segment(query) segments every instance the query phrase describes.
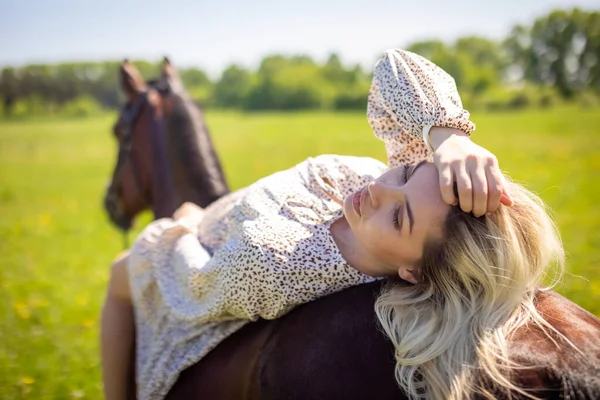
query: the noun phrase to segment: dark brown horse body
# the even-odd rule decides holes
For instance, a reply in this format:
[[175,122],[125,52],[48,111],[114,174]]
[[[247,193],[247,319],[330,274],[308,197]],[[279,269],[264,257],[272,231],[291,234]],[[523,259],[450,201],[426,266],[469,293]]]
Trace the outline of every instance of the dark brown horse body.
[[[259,321],[248,325],[222,343],[203,360],[182,373],[178,381],[169,394],[168,399],[207,399],[222,400],[279,399],[294,400],[317,399],[364,399],[399,400],[407,398],[399,389],[394,380],[393,346],[378,328],[373,308],[381,284],[373,283],[346,290],[300,307],[279,320],[271,321]],[[600,320],[572,302],[552,291],[538,293],[537,308],[548,322],[580,349],[581,353],[555,336],[557,345],[536,327],[526,327],[519,330],[509,343],[511,359],[528,368],[517,371],[513,377],[514,382],[534,395],[546,399],[600,399]]]
[[[200,362],[184,371],[167,397],[172,400],[181,399],[241,400],[260,399],[306,400],[311,399],[407,399],[395,383],[393,347],[378,328],[373,309],[380,282],[352,288],[299,307],[284,317],[273,321],[260,320],[249,324],[224,341]],[[217,158],[198,110],[188,100],[171,66],[166,63],[162,81],[168,83],[168,92],[158,84],[145,85],[131,65],[125,63],[122,69],[124,89],[128,94],[129,104],[115,129],[122,145],[127,145],[125,135],[129,128],[129,155],[122,151],[107,196],[107,205],[112,219],[123,227],[128,226],[134,215],[146,206],[152,205],[156,217],[169,216],[177,205],[184,201],[191,201],[204,206],[228,191]],[[509,342],[510,358],[526,367],[515,372],[511,379],[520,387],[541,398],[554,399],[600,399],[600,320],[570,301],[552,291],[538,293],[536,307],[547,321],[575,345],[579,351],[559,338],[552,339],[535,327],[522,327]],[[126,115],[137,103],[142,104],[136,118]],[[147,100],[139,101],[141,93],[146,93]]]

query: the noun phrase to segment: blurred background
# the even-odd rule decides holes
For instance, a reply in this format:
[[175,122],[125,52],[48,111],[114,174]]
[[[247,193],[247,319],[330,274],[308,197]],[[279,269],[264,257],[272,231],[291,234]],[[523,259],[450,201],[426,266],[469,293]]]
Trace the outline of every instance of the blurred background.
[[[472,139],[496,153],[506,173],[535,191],[550,205],[561,231],[568,257],[566,275],[556,290],[600,317],[600,73],[600,0],[411,1],[226,1],[211,3],[200,1],[141,2],[52,0],[42,1],[0,1],[0,255],[0,399],[101,398],[98,346],[98,320],[111,261],[123,247],[122,235],[110,225],[100,204],[115,161],[117,145],[110,131],[125,100],[118,82],[120,61],[130,58],[146,79],[157,77],[162,56],[168,56],[179,72],[187,91],[203,111],[232,190],[240,188],[267,174],[322,153],[365,155],[385,160],[384,146],[373,137],[364,115],[373,65],[385,49],[399,47],[414,51],[437,63],[454,77],[464,104],[478,128]],[[137,221],[131,239],[152,218],[148,212]]]

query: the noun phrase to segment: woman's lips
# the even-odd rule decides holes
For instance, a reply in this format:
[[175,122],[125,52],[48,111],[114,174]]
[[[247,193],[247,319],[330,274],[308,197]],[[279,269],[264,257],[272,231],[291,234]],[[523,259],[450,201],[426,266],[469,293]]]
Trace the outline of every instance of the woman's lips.
[[362,189],[358,191],[353,195],[352,204],[353,202],[353,207],[356,213],[360,216],[362,216],[360,209],[361,201],[362,197],[362,193],[364,189]]

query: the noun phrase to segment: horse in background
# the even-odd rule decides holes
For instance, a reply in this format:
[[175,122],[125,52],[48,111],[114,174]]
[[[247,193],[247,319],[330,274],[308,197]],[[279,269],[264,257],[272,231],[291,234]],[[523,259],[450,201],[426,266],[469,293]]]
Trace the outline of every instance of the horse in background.
[[[212,350],[204,359],[185,370],[167,396],[168,400],[267,400],[358,399],[401,400],[407,397],[397,386],[394,377],[394,348],[379,328],[374,311],[374,302],[383,284],[379,282],[353,287],[298,307],[280,319],[269,321],[261,320],[247,324]],[[122,85],[128,101],[114,129],[119,143],[119,153],[112,181],[107,191],[105,203],[112,221],[126,230],[136,214],[145,208],[152,208],[156,218],[169,217],[182,201],[191,201],[204,207],[229,191],[221,167],[200,112],[186,94],[173,66],[165,60],[159,80],[145,82],[133,65],[125,61],[121,67]],[[525,327],[517,331],[508,343],[510,359],[525,367],[509,378],[529,393],[543,399],[600,399],[600,320],[574,303],[552,291],[538,292],[536,307],[546,320],[577,347],[579,352],[557,338],[555,343],[536,327]],[[514,393],[514,399],[523,397]]]
[[186,92],[176,70],[166,58],[162,65],[160,78],[144,82],[136,67],[127,61],[123,62],[120,68],[121,86],[126,96],[127,102],[113,129],[119,148],[116,165],[104,199],[104,205],[112,222],[125,231],[129,229],[136,215],[145,209],[151,208],[156,219],[170,216],[183,202],[192,202],[204,207],[230,192],[201,111]]

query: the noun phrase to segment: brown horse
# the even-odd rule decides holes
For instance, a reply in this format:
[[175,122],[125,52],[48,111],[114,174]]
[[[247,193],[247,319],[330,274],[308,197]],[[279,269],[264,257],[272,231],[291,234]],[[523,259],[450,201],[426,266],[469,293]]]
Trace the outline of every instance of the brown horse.
[[[394,379],[394,348],[378,328],[373,308],[381,283],[372,283],[343,291],[302,306],[280,319],[273,321],[259,321],[249,324],[223,342],[202,361],[183,372],[167,398],[171,400],[188,399],[240,400],[271,399],[301,400],[310,399],[366,399],[399,400],[408,398],[399,389]],[[574,303],[552,291],[537,294],[537,308],[549,323],[579,348],[580,353],[556,337],[556,345],[538,327],[526,327],[519,330],[509,341],[509,350],[511,359],[526,367],[512,377],[513,382],[533,395],[545,399],[600,399],[600,320]],[[515,398],[523,398],[515,393]]]
[[120,71],[122,87],[127,99],[127,103],[114,127],[114,132],[119,144],[117,162],[104,199],[105,207],[111,220],[123,230],[129,229],[135,216],[144,209],[151,208],[155,218],[169,217],[184,202],[189,201],[204,207],[229,192],[220,163],[215,151],[201,112],[185,91],[177,73],[169,61],[164,59],[161,78],[146,82],[132,64],[126,61],[122,63]]
[[[397,386],[394,377],[394,348],[379,329],[374,312],[374,305],[381,283],[373,283],[355,287],[301,306],[280,319],[272,321],[259,320],[246,326],[223,342],[200,362],[183,372],[166,398],[170,400],[196,399],[233,400],[281,399],[292,400],[321,399],[363,399],[396,400],[408,399]],[[509,341],[509,351],[511,359],[526,367],[513,375],[511,380],[529,393],[543,399],[600,399],[600,320],[574,303],[552,291],[538,293],[536,307],[549,323],[579,348],[579,352],[557,337],[555,345],[538,327],[522,327]],[[514,393],[513,398],[519,399],[524,397]],[[498,393],[497,398],[507,398]]]
[[[374,312],[374,304],[381,282],[351,288],[299,307],[282,318],[271,321],[260,320],[247,325],[223,342],[200,362],[183,371],[167,399],[209,399],[214,400],[295,399],[407,399],[394,382],[394,348],[379,329]],[[199,113],[175,111],[185,102],[169,98],[183,91],[180,82],[173,84],[176,75],[170,63],[165,64],[162,81],[145,84],[130,64],[124,63],[122,69],[123,85],[130,101],[117,125],[116,131],[121,143],[127,143],[123,133],[129,131],[129,150],[121,150],[115,176],[122,174],[112,190],[120,194],[120,211],[112,217],[118,224],[121,213],[129,219],[145,205],[153,207],[156,216],[169,216],[175,201],[159,197],[167,190],[175,190],[175,184],[167,179],[170,175],[157,168],[172,168],[164,143],[154,136],[159,132],[167,132],[160,127],[191,126],[205,128],[198,121]],[[528,368],[520,370],[511,377],[516,384],[539,397],[549,399],[600,399],[600,320],[570,301],[552,291],[538,293],[536,307],[549,323],[579,348],[579,352],[557,337],[555,343],[536,327],[523,327],[511,339],[509,346],[511,359]],[[198,148],[185,159],[196,179],[196,193],[211,193],[203,199],[207,203],[227,190],[214,150],[210,144],[208,153]],[[170,121],[175,116],[196,116],[196,124]],[[185,146],[172,143],[171,147],[185,153]],[[169,135],[184,140],[176,131],[168,130]],[[170,81],[171,88],[166,90],[160,85]],[[191,199],[201,206],[207,204]],[[143,92],[147,99],[139,100]],[[191,159],[206,156],[210,159]]]

